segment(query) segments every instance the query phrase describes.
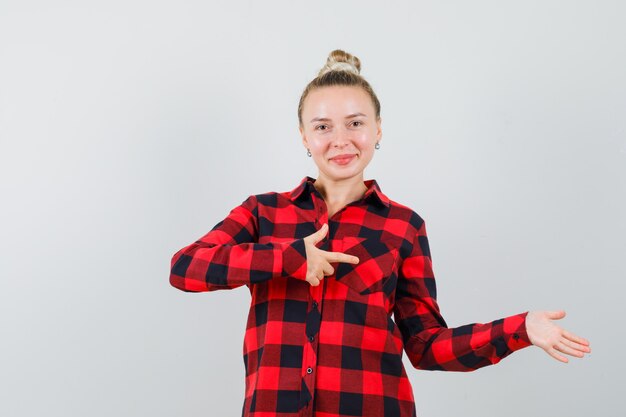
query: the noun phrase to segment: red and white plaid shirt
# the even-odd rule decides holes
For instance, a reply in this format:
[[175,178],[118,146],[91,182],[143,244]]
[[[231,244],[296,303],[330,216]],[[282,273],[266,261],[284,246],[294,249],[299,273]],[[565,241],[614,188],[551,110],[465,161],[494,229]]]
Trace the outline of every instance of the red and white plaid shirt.
[[[201,238],[175,253],[171,261],[170,283],[181,291],[196,292],[230,289],[246,285],[252,295],[244,341],[245,395],[242,415],[251,417],[302,416],[331,417],[356,416],[412,417],[416,415],[413,392],[402,361],[403,350],[416,369],[455,371],[470,371],[496,363],[513,352],[530,345],[525,325],[526,312],[489,322],[447,328],[436,301],[436,287],[424,220],[413,210],[389,199],[374,180],[365,181],[367,190],[362,199],[352,202],[329,218],[324,200],[313,184],[314,179],[307,176],[291,191],[251,195]],[[359,257],[359,264],[333,263],[335,274],[325,277],[316,288],[305,281],[307,268],[304,238],[319,229],[324,222],[329,224],[328,236],[316,245],[321,249],[347,253]]]

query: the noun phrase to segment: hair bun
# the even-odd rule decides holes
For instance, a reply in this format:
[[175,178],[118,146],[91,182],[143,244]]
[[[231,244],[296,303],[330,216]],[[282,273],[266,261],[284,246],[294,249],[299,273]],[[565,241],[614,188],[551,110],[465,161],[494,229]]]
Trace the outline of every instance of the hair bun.
[[361,67],[360,61],[357,57],[342,50],[336,49],[331,52],[328,57],[325,66],[320,71],[318,75],[319,76],[331,71],[344,71],[353,73],[359,76]]

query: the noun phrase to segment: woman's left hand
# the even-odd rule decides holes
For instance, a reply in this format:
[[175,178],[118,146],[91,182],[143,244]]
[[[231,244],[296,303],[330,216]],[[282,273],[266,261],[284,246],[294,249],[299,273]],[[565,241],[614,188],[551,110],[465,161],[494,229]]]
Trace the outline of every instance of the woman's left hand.
[[558,352],[580,358],[591,351],[588,340],[573,334],[555,324],[552,320],[562,319],[566,315],[565,311],[559,311],[532,311],[527,314],[526,319],[526,327],[527,333],[532,344],[542,348],[546,352],[557,360],[567,363],[569,359]]

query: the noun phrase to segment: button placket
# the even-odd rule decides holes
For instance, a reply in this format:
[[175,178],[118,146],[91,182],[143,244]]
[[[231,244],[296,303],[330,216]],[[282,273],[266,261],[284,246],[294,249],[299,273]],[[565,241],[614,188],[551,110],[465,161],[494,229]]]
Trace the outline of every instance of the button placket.
[[310,388],[314,386],[314,371],[317,360],[317,354],[318,338],[316,338],[319,332],[321,317],[321,309],[323,281],[321,285],[310,288],[311,303],[307,315],[305,327],[305,336],[308,342],[306,342],[304,352],[302,365],[303,379]]
[[[310,286],[310,292],[311,302],[306,322],[305,335],[307,341],[305,346],[302,365],[303,379],[309,387],[315,387],[315,368],[317,364],[317,349],[319,342],[319,333],[321,317],[323,289],[325,286],[325,279],[323,279],[321,285],[315,286]],[[330,238],[330,225],[328,222],[327,210],[325,202],[318,193],[314,193],[314,210],[313,214],[315,217],[314,224],[317,231],[325,222],[329,229],[324,237],[316,246],[323,250],[329,250]],[[307,407],[306,411],[312,411],[312,407]],[[310,395],[315,396],[313,390]]]
[[328,223],[327,209],[325,201],[320,197],[314,199],[314,200],[316,223],[317,228],[321,227],[324,223]]

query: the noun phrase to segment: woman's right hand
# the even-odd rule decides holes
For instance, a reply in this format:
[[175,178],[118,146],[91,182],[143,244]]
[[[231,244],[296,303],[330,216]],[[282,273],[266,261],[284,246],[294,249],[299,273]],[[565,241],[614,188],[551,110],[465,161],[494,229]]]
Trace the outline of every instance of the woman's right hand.
[[324,224],[318,231],[304,238],[307,261],[307,271],[306,280],[312,286],[318,286],[323,278],[334,273],[334,268],[329,264],[332,262],[342,262],[354,264],[359,264],[359,258],[355,256],[350,255],[340,252],[333,252],[325,251],[314,246],[325,237],[328,231],[328,225]]

